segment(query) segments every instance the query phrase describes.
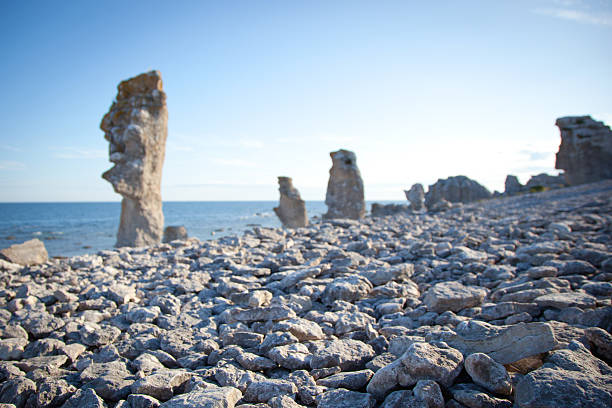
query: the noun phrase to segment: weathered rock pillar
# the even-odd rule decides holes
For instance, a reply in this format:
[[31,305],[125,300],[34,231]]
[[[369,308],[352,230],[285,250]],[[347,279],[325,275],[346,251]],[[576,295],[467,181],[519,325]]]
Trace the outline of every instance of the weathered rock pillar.
[[294,228],[304,227],[308,225],[308,221],[307,212],[305,206],[305,202],[301,199],[299,191],[293,186],[291,177],[278,177],[280,197],[279,206],[274,208],[274,211],[285,227]]
[[404,190],[407,199],[410,203],[410,209],[414,211],[420,211],[425,209],[425,193],[422,184],[416,183],[408,190]]
[[361,219],[365,214],[366,209],[364,197],[364,188],[362,179],[356,163],[356,157],[354,153],[350,151],[341,149],[335,152],[331,152],[332,164],[325,202],[328,207],[328,211],[323,217],[329,219],[338,218]]
[[109,111],[102,120],[100,127],[105,133],[105,137],[109,142],[109,160],[115,164],[101,176],[111,183],[115,191],[123,196],[121,215],[116,247],[129,246],[136,247],[157,244],[162,239],[164,221],[161,196],[161,181],[167,135],[167,117],[166,96],[162,88],[161,74],[157,71],[152,71],[121,82],[118,86],[118,94]]
[[564,170],[565,181],[570,185],[574,185],[593,182],[605,179],[612,178],[612,130],[602,122],[593,120],[590,116],[580,116],[578,117],[564,117],[556,119],[556,126],[560,128],[561,142],[556,158],[555,168]]

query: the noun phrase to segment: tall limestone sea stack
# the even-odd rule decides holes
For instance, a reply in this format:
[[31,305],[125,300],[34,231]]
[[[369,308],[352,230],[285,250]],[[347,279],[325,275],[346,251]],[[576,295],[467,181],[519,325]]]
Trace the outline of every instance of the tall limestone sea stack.
[[576,116],[574,117],[561,117],[556,120],[556,126],[560,128],[561,142],[556,158],[555,168],[565,170],[565,180],[570,185],[574,185],[593,182],[605,179],[612,178],[612,130],[602,122],[593,120],[590,116]]
[[118,87],[118,94],[109,111],[103,118],[100,127],[105,133],[105,137],[109,142],[109,160],[115,164],[101,176],[111,183],[115,191],[123,196],[121,216],[116,245],[118,247],[128,246],[133,247],[147,246],[159,243],[162,237],[164,221],[160,188],[167,135],[167,117],[166,96],[163,91],[160,71],[152,71],[121,82]]
[[357,166],[355,153],[342,149],[335,152],[331,152],[332,164],[325,202],[328,207],[328,211],[323,217],[327,219],[339,218],[360,219],[365,215],[364,187],[360,172]]
[[280,197],[279,206],[274,208],[274,211],[285,227],[294,228],[304,227],[308,225],[308,219],[304,201],[301,199],[299,191],[293,186],[291,177],[281,177],[278,178]]

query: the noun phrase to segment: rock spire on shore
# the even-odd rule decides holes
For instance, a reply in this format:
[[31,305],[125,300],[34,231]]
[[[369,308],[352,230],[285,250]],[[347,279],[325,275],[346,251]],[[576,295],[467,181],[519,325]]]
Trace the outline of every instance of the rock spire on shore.
[[556,126],[560,129],[561,143],[557,152],[555,168],[565,170],[565,180],[570,186],[612,178],[612,130],[602,122],[594,120],[589,116],[569,116],[556,119]]
[[167,117],[166,96],[163,90],[160,71],[152,71],[121,82],[118,87],[118,94],[109,111],[104,117],[100,126],[109,142],[109,160],[115,164],[101,176],[112,184],[115,192],[123,196],[120,222],[117,238],[116,247],[124,246],[137,247],[158,244],[162,238],[164,221],[160,189],[167,134]]
[[360,172],[356,162],[356,155],[351,151],[342,149],[331,153],[330,154],[332,161],[325,202],[328,207],[328,211],[323,217],[327,219],[342,218],[354,219],[357,220],[364,217],[366,210],[364,195],[364,187]]
[[290,228],[296,228],[308,226],[308,218],[304,200],[301,199],[299,191],[292,185],[292,178],[280,176],[278,178],[280,198],[279,201],[279,206],[274,208],[274,211],[284,226]]

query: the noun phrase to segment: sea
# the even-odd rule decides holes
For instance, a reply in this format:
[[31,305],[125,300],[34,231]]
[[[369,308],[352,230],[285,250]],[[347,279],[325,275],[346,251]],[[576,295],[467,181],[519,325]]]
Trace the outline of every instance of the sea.
[[[121,206],[119,202],[81,202],[77,203],[0,203],[0,249],[35,238],[43,241],[50,257],[69,257],[113,248],[118,228]],[[186,227],[189,235],[202,240],[208,240],[230,235],[242,235],[245,231],[257,226],[266,227],[281,227],[280,222],[273,211],[279,201],[226,202],[214,201],[192,202],[170,202],[163,202],[165,225],[182,225]],[[305,201],[309,218],[313,219],[320,218],[328,209],[323,201]],[[372,203],[367,203],[368,210]]]

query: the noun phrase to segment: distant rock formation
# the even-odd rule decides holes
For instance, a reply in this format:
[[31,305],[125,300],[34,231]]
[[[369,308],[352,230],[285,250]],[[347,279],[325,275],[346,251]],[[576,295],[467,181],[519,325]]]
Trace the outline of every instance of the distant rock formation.
[[278,177],[280,197],[279,202],[279,206],[274,208],[274,211],[284,226],[288,228],[298,228],[308,226],[308,220],[305,202],[301,199],[299,191],[292,185],[292,177]]
[[186,227],[181,225],[182,226],[169,226],[165,228],[163,236],[162,242],[166,243],[177,240],[188,240],[188,233]]
[[323,217],[327,219],[339,218],[360,219],[365,215],[366,206],[365,206],[363,181],[356,163],[356,157],[354,153],[350,151],[341,149],[335,152],[331,152],[332,163],[325,202],[328,207],[328,211]]
[[504,193],[507,195],[512,195],[517,194],[523,191],[524,190],[524,186],[520,183],[516,175],[507,175],[505,182],[505,189]]
[[410,209],[409,205],[401,204],[387,204],[373,203],[371,207],[371,217],[380,217],[398,214],[404,213],[408,213]]
[[459,202],[464,203],[472,202],[482,199],[487,199],[492,197],[491,192],[477,182],[465,176],[455,176],[444,179],[440,179],[434,184],[429,186],[428,192],[425,196],[426,201],[426,205],[429,209],[435,204],[443,199],[453,203]]
[[416,182],[410,189],[404,191],[407,199],[410,203],[410,209],[414,211],[422,211],[425,207],[425,193],[422,184]]
[[10,247],[0,250],[0,259],[17,264],[27,266],[45,263],[48,259],[48,254],[43,242],[37,239],[33,239],[22,243],[11,245]]
[[612,178],[612,130],[602,122],[593,120],[590,116],[578,116],[576,117],[564,117],[556,119],[556,126],[560,128],[561,142],[556,158],[555,168],[565,170],[565,181],[570,185],[574,185],[598,181],[603,179]]
[[109,111],[103,118],[100,127],[105,133],[105,137],[109,142],[109,160],[116,164],[101,176],[111,183],[115,191],[123,196],[121,215],[116,247],[128,246],[135,247],[153,245],[161,241],[164,223],[160,188],[167,133],[167,117],[166,96],[162,88],[161,74],[157,71],[152,71],[121,82],[118,87],[118,94]]
[[550,189],[561,188],[566,185],[565,178],[563,174],[555,176],[550,175],[545,173],[542,173],[531,177],[525,185],[525,189],[529,191],[529,190],[541,188]]

